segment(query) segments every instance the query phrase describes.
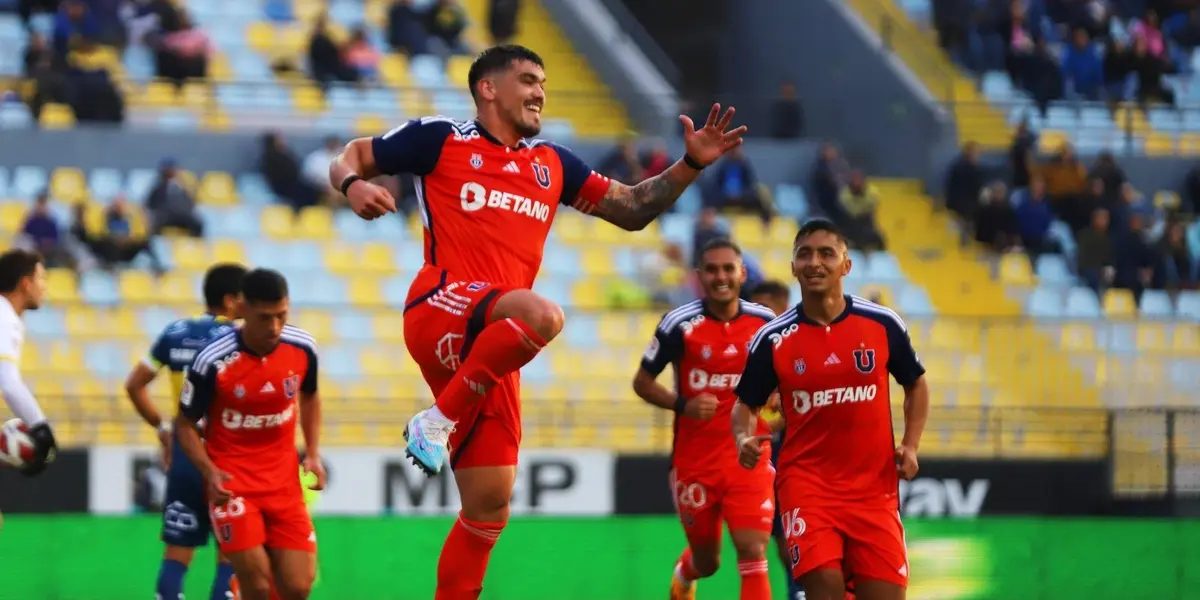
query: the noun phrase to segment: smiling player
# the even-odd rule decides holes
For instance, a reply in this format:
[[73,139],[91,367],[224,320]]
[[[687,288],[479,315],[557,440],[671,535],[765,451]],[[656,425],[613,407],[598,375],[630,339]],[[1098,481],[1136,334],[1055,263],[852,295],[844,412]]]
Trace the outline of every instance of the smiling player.
[[[633,381],[633,389],[645,402],[676,413],[671,479],[676,507],[689,544],[676,564],[670,595],[672,600],[694,599],[696,580],[714,575],[719,561],[723,521],[729,526],[742,581],[741,600],[769,600],[770,590],[765,552],[774,514],[774,468],[765,461],[748,474],[738,466],[736,447],[728,443],[731,410],[736,401],[734,390],[746,360],[749,343],[755,332],[775,316],[768,308],[738,299],[747,274],[738,247],[726,238],[710,241],[700,253],[698,272],[705,296],[666,313],[658,326]],[[669,363],[674,366],[673,390],[654,381]],[[765,420],[756,424],[758,434],[770,434]]]

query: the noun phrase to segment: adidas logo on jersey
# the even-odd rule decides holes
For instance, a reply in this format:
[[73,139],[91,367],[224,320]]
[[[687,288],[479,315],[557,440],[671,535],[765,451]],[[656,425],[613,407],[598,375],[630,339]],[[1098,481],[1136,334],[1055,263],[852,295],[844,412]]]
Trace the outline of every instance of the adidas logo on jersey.
[[263,394],[272,393],[276,392],[274,386],[269,382],[267,382],[259,392]]
[[738,351],[737,347],[733,344],[730,344],[724,351],[724,356],[728,357],[736,355]]
[[520,170],[516,162],[515,161],[511,161],[504,167],[504,171],[512,173],[515,173],[519,174]]
[[835,353],[831,353],[831,354],[827,359],[824,364],[824,366],[830,366],[840,364],[841,361],[838,358]]

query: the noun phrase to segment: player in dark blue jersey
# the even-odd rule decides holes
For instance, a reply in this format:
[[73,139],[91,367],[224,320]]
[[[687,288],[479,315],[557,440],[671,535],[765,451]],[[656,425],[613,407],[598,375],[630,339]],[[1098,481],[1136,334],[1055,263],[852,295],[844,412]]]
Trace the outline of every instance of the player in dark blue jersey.
[[[242,279],[247,271],[244,266],[233,264],[219,264],[209,268],[203,284],[206,312],[198,317],[177,320],[168,325],[153,344],[147,357],[133,368],[126,381],[126,390],[136,410],[149,425],[157,429],[168,471],[167,491],[163,506],[162,539],[166,546],[156,585],[156,599],[161,600],[182,600],[183,580],[197,547],[206,545],[211,530],[204,479],[173,439],[171,424],[175,420],[160,415],[147,391],[147,387],[164,367],[168,370],[173,390],[173,400],[179,399],[186,371],[197,353],[210,340],[230,330],[235,319]],[[219,562],[210,595],[211,600],[230,599],[229,582],[234,570],[222,556]]]
[[[749,301],[768,307],[778,316],[790,308],[790,291],[784,284],[774,280],[761,282],[750,291]],[[787,600],[805,600],[805,594],[802,587],[790,576],[790,572],[787,568],[790,562],[777,501],[772,535],[775,539],[779,557],[785,571],[788,591]],[[782,440],[782,419],[778,412],[778,405],[766,407],[771,411],[764,409],[762,415],[771,425],[773,433],[772,442],[772,462],[777,460]]]

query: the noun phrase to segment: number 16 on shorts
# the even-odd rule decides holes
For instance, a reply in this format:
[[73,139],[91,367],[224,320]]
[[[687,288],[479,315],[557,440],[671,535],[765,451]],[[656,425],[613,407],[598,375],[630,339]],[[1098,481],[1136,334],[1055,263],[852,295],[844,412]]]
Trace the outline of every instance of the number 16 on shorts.
[[794,509],[781,511],[781,519],[784,536],[788,546],[789,552],[790,565],[793,569],[800,563],[800,557],[799,538],[804,534],[807,527],[805,520],[800,516],[798,508]]

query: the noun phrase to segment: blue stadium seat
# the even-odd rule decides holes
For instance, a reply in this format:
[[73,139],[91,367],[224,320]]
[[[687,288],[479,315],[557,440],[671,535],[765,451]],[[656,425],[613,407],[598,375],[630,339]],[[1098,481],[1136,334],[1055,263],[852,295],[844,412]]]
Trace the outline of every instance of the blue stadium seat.
[[1062,248],[1065,255],[1069,258],[1075,256],[1076,245],[1073,233],[1069,225],[1064,222],[1056,219],[1051,225],[1049,233],[1049,237],[1059,243]]
[[255,53],[250,51],[242,51],[230,54],[231,67],[237,80],[242,81],[265,81],[270,79],[273,75],[268,64],[259,56]]
[[1099,318],[1102,313],[1100,303],[1094,291],[1086,287],[1073,287],[1068,291],[1066,300],[1065,315],[1070,318]]
[[443,90],[434,94],[433,102],[435,111],[439,114],[458,119],[465,119],[470,117],[474,108],[469,96],[465,92],[461,92],[450,90]]
[[1037,257],[1036,266],[1036,275],[1040,284],[1045,285],[1068,286],[1074,282],[1074,278],[1064,257],[1057,254],[1043,254]]
[[1196,388],[1197,374],[1200,371],[1200,362],[1192,360],[1174,360],[1170,364],[1169,378],[1172,386],[1181,390],[1192,391]]
[[334,317],[334,326],[340,338],[352,342],[370,341],[375,339],[372,320],[364,313],[357,311],[348,311],[340,310]]
[[333,377],[339,379],[348,379],[361,376],[360,364],[357,354],[357,348],[353,346],[331,346],[321,349],[321,370]]
[[26,311],[23,316],[28,333],[32,337],[60,337],[66,335],[64,310],[60,308],[43,306],[37,311]]
[[588,315],[574,315],[567,320],[564,329],[566,341],[569,345],[577,346],[583,348],[594,348],[599,341],[598,322],[594,316]]
[[137,318],[141,331],[150,339],[154,339],[173,321],[185,315],[181,315],[176,311],[170,309],[155,307],[141,309],[137,314]]
[[775,202],[780,215],[795,219],[802,219],[807,215],[809,208],[806,196],[802,187],[798,185],[788,184],[780,184],[776,187],[775,196]]
[[48,185],[48,174],[44,168],[36,166],[19,166],[13,169],[10,185],[10,193],[21,199],[31,199],[41,192],[46,190]]
[[1169,317],[1173,315],[1174,310],[1170,296],[1164,290],[1146,290],[1143,294],[1139,308],[1141,315],[1149,317]]
[[55,26],[55,14],[41,13],[34,13],[30,19],[30,28],[36,33],[46,39],[51,39]]
[[424,87],[434,88],[438,88],[443,86],[445,82],[445,76],[444,67],[441,60],[434,56],[427,54],[422,54],[412,57],[410,64],[410,68],[411,76],[415,83]]
[[924,287],[915,285],[906,285],[902,290],[897,301],[897,307],[900,313],[908,317],[919,317],[932,316],[936,312]]
[[31,112],[27,106],[18,102],[8,102],[6,103],[0,103],[0,129],[22,129],[32,127],[35,123]]
[[1097,340],[1097,345],[1114,354],[1134,354],[1138,353],[1136,326],[1131,323],[1111,322],[1106,324],[1097,323],[1096,327],[1098,331]]
[[568,142],[574,139],[575,135],[575,130],[571,122],[565,119],[556,119],[550,118],[543,121],[541,136],[548,139],[563,142]]
[[1167,132],[1177,132],[1181,130],[1183,124],[1178,110],[1162,108],[1150,108],[1148,111],[1148,122],[1154,129]]
[[638,265],[637,257],[634,252],[626,248],[621,248],[616,250],[615,254],[611,256],[614,269],[617,274],[627,279],[633,279],[637,277]]
[[1026,312],[1033,317],[1044,318],[1056,318],[1062,316],[1063,311],[1061,294],[1057,291],[1052,289],[1042,287],[1038,287],[1032,291],[1026,301]]
[[116,304],[120,299],[119,291],[115,282],[111,276],[95,271],[82,274],[80,285],[80,293],[82,298],[90,304],[105,306]]
[[1187,318],[1194,321],[1200,321],[1200,292],[1192,291],[1185,291],[1180,293],[1177,299],[1177,315]]
[[894,255],[887,252],[874,252],[869,255],[868,262],[867,277],[870,281],[877,282],[886,282],[903,280],[904,276]]
[[365,223],[368,236],[366,239],[377,241],[390,241],[403,240],[408,237],[406,217],[402,214],[390,215]]
[[680,245],[685,249],[690,248],[694,229],[694,219],[689,215],[675,213],[671,213],[663,216],[659,220],[659,224],[662,236],[665,241],[672,242]]
[[580,266],[578,252],[570,247],[555,244],[548,246],[545,253],[545,260],[542,267],[542,272],[548,276],[557,277],[568,277],[578,273]]
[[106,201],[121,193],[123,186],[122,176],[121,172],[115,169],[107,168],[100,168],[92,170],[89,177],[88,185],[94,199],[102,201]]
[[7,199],[9,196],[9,173],[7,168],[1,165],[0,166],[0,199]]
[[144,203],[158,178],[158,172],[153,169],[142,168],[131,170],[127,175],[125,183],[125,191],[129,200],[136,203]]
[[982,82],[982,90],[989,100],[1003,100],[1009,98],[1013,93],[1013,87],[1010,79],[1006,74],[998,72],[990,72],[983,75]]
[[537,358],[549,353],[539,353],[538,356],[521,370],[521,375],[522,381],[528,381],[532,383],[547,383],[553,380],[552,364],[550,358],[543,358],[537,361]]
[[83,354],[86,368],[95,375],[102,376],[110,376],[117,375],[119,370],[124,370],[128,365],[117,366],[117,362],[123,363],[126,355],[117,348],[110,344],[100,343],[93,343],[85,346]]
[[194,131],[198,129],[199,125],[199,119],[195,114],[186,109],[168,109],[159,114],[158,121],[159,128],[164,131],[171,132]]
[[252,239],[261,236],[259,212],[252,207],[238,206],[227,208],[218,208],[210,206],[199,206],[198,210],[207,227],[219,229],[222,237],[241,239]]
[[288,287],[292,291],[293,301],[300,305],[327,306],[345,305],[348,301],[347,286],[343,279],[321,272],[311,272],[302,277],[296,277],[296,284]]
[[342,210],[334,214],[334,226],[337,236],[342,239],[355,240],[364,240],[370,237],[367,226],[369,222],[362,219],[349,210]]
[[242,200],[247,204],[260,206],[270,204],[276,202],[276,197],[261,174],[257,173],[242,173],[237,176],[237,185],[238,193]]
[[700,193],[697,189],[697,186],[690,186],[682,194],[676,204],[676,211],[682,214],[695,214],[699,212],[702,204],[702,199]]
[[535,283],[534,290],[542,296],[560,306],[568,306],[572,304],[570,291],[563,281],[546,278],[539,278]]
[[[152,51],[143,45],[130,45],[125,50],[122,57],[122,62],[127,76],[136,81],[142,81],[152,79],[156,74],[154,56]],[[217,34],[222,28],[213,28],[208,30],[213,34]],[[218,47],[226,46],[218,41]]]
[[394,243],[393,246],[395,251],[394,258],[394,263],[401,269],[407,271],[414,272],[420,268],[425,262],[424,255],[424,247],[423,242],[415,240],[408,240]]

